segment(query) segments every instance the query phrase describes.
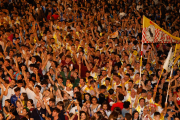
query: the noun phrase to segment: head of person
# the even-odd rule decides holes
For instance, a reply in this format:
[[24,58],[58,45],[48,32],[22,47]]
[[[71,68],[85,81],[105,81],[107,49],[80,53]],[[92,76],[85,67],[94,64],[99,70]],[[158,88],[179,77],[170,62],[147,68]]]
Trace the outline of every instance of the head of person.
[[17,80],[17,85],[20,89],[23,85],[23,81],[21,80]]
[[4,115],[1,111],[0,114],[0,120],[4,120]]
[[119,118],[121,115],[121,109],[119,107],[115,107],[110,116],[108,117],[110,118],[114,117]]
[[56,99],[53,98],[49,99],[49,105],[50,107],[54,107],[55,105],[55,100]]
[[17,109],[18,108],[22,107],[22,105],[20,101],[18,99],[16,102]]
[[25,116],[29,114],[29,110],[27,108],[23,108],[23,111],[22,112],[24,116]]
[[147,99],[151,99],[152,97],[152,91],[148,91],[147,94]]
[[60,100],[57,104],[57,108],[60,110],[63,110],[64,108],[64,103],[61,101]]
[[145,99],[143,98],[142,97],[139,101],[140,106],[143,107],[145,104]]
[[155,113],[156,109],[156,105],[154,104],[150,104],[151,110],[150,108],[151,112],[151,113]]
[[143,114],[145,115],[148,114],[149,108],[145,106],[143,110]]
[[132,88],[133,84],[133,80],[129,80],[128,85],[129,88]]
[[179,116],[175,116],[174,119],[175,120],[180,120],[180,117]]
[[39,93],[41,90],[41,86],[40,85],[36,85],[35,88],[35,90]]
[[125,116],[125,120],[132,120],[132,115],[130,113],[126,113]]
[[154,115],[154,120],[160,120],[160,113],[159,112],[155,112]]
[[105,93],[106,91],[106,86],[105,85],[101,85],[100,88],[100,93]]
[[89,101],[91,101],[91,95],[89,93],[85,93],[84,96],[84,102]]
[[58,117],[59,113],[60,113],[60,109],[56,108],[55,107],[52,113],[53,118],[54,117]]
[[81,84],[79,85],[85,85],[86,81],[86,79],[85,78],[81,78],[79,83]]
[[131,92],[131,96],[135,96],[137,92],[137,90],[136,89],[132,89]]
[[97,120],[101,120],[103,117],[102,113],[99,111],[95,113],[94,116],[96,119]]
[[144,89],[142,89],[141,97],[142,95],[142,97],[146,97],[147,95],[147,91]]
[[16,96],[20,96],[20,88],[18,87],[14,89],[14,90]]
[[79,90],[81,90],[79,86],[75,86],[77,87],[74,87],[74,92],[73,90],[74,93],[79,92],[81,91]]
[[105,95],[102,93],[100,93],[99,96],[99,104],[101,104],[105,102]]
[[21,100],[28,101],[28,97],[26,93],[22,93],[20,97]]
[[36,106],[37,108],[41,108],[41,102],[42,101],[38,100]]
[[180,92],[180,87],[177,87],[176,90],[176,92]]
[[126,109],[128,109],[130,105],[130,102],[129,101],[125,101],[123,107]]
[[87,120],[87,113],[83,111],[81,111],[80,114],[80,120]]
[[133,120],[136,119],[140,118],[139,117],[139,115],[138,111],[134,110],[136,111],[133,111],[132,116]]
[[71,56],[69,55],[67,55],[65,61],[67,63],[69,63],[71,60]]
[[107,77],[105,80],[105,84],[107,87],[110,83],[110,78]]
[[108,105],[105,101],[102,105],[102,109],[105,110],[109,109],[108,108]]
[[34,106],[32,98],[31,100],[30,98],[27,102],[27,107],[30,108]]
[[5,102],[5,107],[10,107],[11,103],[11,100],[10,99],[6,99]]
[[118,100],[121,101],[123,101],[124,97],[124,95],[120,93],[118,96]]
[[12,79],[10,83],[10,87],[14,87],[16,84],[16,80]]
[[91,100],[92,104],[97,104],[98,102],[97,96],[96,98],[95,96],[91,98],[93,99]]
[[113,95],[114,93],[114,89],[109,89],[108,93],[110,94],[108,95]]

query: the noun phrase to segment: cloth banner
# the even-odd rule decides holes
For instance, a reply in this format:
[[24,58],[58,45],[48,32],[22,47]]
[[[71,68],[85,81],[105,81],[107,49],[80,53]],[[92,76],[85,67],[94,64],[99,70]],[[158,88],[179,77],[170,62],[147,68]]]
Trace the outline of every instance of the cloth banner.
[[180,43],[180,38],[178,37],[176,37],[172,35],[160,27],[155,23],[153,22],[149,19],[144,16],[143,17],[143,23],[142,38],[142,42],[145,43]]

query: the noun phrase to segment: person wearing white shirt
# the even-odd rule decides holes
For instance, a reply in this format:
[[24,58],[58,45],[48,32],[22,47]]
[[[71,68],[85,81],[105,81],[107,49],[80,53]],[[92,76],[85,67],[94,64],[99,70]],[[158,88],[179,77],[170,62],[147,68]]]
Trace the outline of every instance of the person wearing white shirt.
[[[75,107],[72,107],[69,113],[71,113],[75,114],[76,113],[78,109],[76,105]],[[81,111],[81,106],[80,109]]]
[[14,94],[16,94],[14,92],[15,80],[11,80],[10,84],[9,81],[5,81],[4,86],[4,94],[2,100],[2,105],[4,108],[5,102],[6,99],[10,99],[10,97]]
[[18,87],[20,88],[20,93],[26,93],[26,90],[23,86],[23,81],[21,80],[17,80],[16,84],[17,82],[17,85],[14,89]]
[[35,89],[32,85],[33,84],[29,84],[29,88],[26,88],[26,92],[28,96],[29,99],[32,99],[35,106],[36,108],[36,104],[38,100],[37,101],[36,96],[39,96],[41,100],[42,98],[42,94],[40,93],[41,89],[41,86],[37,85],[36,85]]

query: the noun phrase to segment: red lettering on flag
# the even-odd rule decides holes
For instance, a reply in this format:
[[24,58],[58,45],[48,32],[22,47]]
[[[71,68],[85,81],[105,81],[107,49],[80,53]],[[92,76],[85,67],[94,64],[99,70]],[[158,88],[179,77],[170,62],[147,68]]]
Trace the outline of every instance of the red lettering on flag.
[[154,25],[155,24],[151,21],[150,20],[150,24]]

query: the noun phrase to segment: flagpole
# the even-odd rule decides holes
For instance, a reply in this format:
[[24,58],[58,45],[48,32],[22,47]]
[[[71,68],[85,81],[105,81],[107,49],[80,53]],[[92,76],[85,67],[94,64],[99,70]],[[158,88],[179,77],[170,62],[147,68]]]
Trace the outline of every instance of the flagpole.
[[141,79],[142,75],[141,77],[142,72],[141,74],[142,71],[141,69],[142,67],[142,61],[143,49],[143,43],[142,41],[141,49],[141,53],[140,66],[140,74],[139,87],[140,88]]
[[[143,43],[144,39],[143,41],[144,38],[142,33],[142,42],[141,49],[141,53],[140,66],[140,74],[139,87],[140,88],[141,79],[142,75],[141,77],[142,72],[141,74],[142,70],[141,69],[142,65],[142,61],[143,49]],[[143,15],[143,30],[144,28],[145,22],[144,17]]]
[[[172,77],[174,64],[173,63],[171,70],[170,77],[169,81],[167,94],[166,98],[166,102],[164,103],[167,103],[168,96],[169,94],[170,85],[171,81],[170,83]],[[174,55],[173,57],[175,58],[177,47],[177,43],[176,45]]]
[[166,102],[164,103],[167,103],[167,101],[169,93],[170,84],[171,82],[170,83],[172,76],[173,71],[173,67],[172,65],[171,74],[170,72],[170,77],[169,81],[167,94],[166,98]]
[[[174,67],[174,63],[173,63],[172,68],[171,68],[170,79],[169,78],[168,91],[167,90],[166,101],[165,101],[165,110],[167,110],[167,100],[168,100],[169,90],[170,89],[170,83],[171,83],[172,74],[173,74],[173,67]],[[176,55],[177,45],[176,43],[175,52],[174,52],[174,56],[173,56],[175,58],[175,55]],[[174,61],[173,61],[174,62]]]
[[158,80],[156,88],[157,88],[160,80],[163,72],[164,70],[164,68],[163,68],[159,77],[159,80]]
[[171,47],[167,57],[164,63],[163,68],[158,81],[157,84],[156,88],[157,88],[159,83],[164,70],[164,69],[168,70],[168,67],[171,55],[172,51],[172,47]]

